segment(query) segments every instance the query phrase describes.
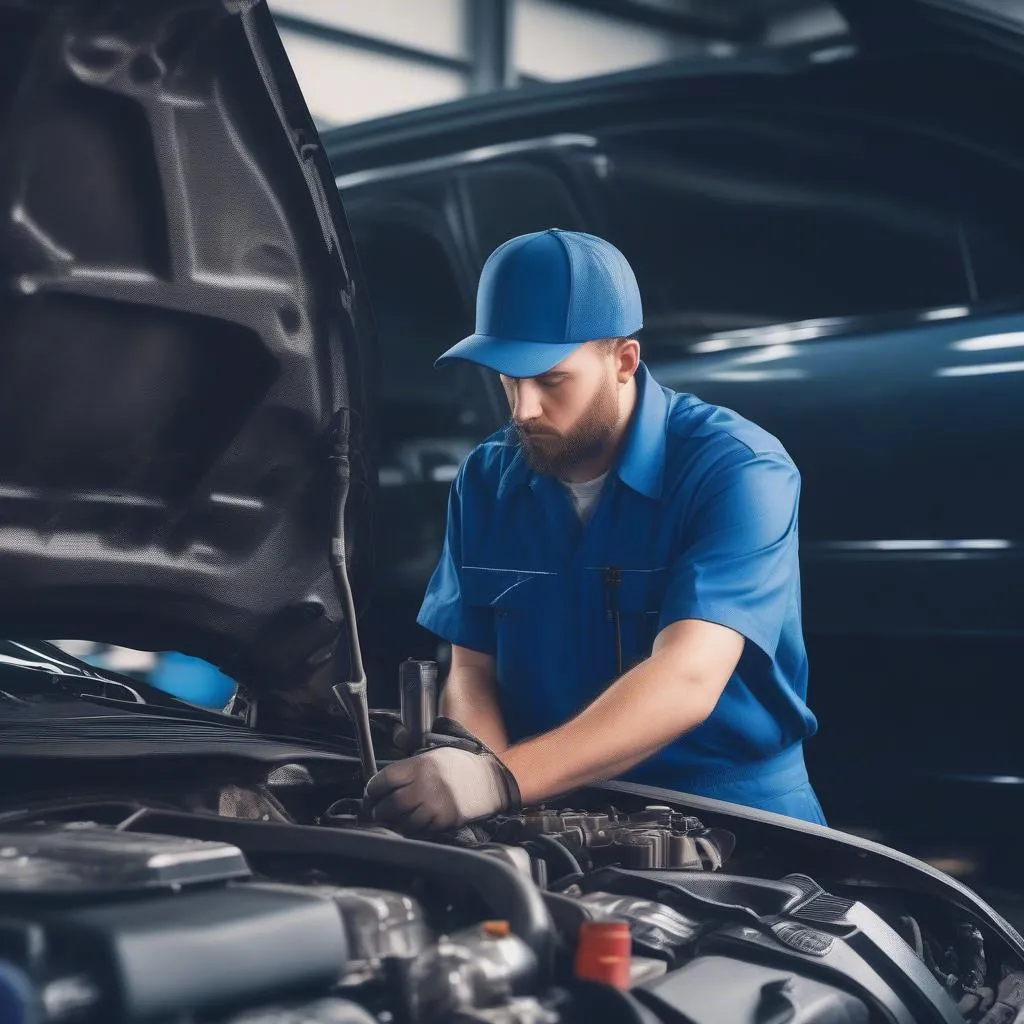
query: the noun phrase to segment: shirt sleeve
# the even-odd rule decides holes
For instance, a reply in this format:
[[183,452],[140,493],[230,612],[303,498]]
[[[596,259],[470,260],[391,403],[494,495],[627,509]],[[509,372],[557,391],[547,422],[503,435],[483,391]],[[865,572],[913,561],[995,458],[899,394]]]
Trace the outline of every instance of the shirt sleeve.
[[799,471],[789,458],[782,454],[750,455],[713,472],[700,486],[684,527],[681,549],[670,566],[658,629],[680,620],[697,619],[717,623],[737,631],[773,658],[785,623],[799,597],[798,511],[800,487]]
[[449,497],[445,538],[440,558],[429,582],[417,619],[418,624],[450,643],[483,653],[495,655],[497,647],[493,609],[488,606],[470,604],[466,598],[463,583],[463,556],[464,516],[472,512],[467,507],[466,478],[464,462],[453,482]]

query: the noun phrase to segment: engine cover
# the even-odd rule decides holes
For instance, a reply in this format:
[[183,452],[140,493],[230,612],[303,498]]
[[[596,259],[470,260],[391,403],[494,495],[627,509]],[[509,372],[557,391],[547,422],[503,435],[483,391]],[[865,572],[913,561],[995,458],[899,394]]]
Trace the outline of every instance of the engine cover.
[[678,970],[633,991],[641,1002],[667,1020],[699,1024],[719,1024],[723,1021],[748,1022],[785,1022],[789,1024],[869,1024],[871,1016],[868,1006],[854,995],[825,983],[762,965],[718,956],[703,956],[684,965]]
[[[850,994],[900,1024],[928,1021],[958,1024],[964,1019],[944,987],[895,930],[864,904],[836,897],[804,875],[791,875],[777,882],[719,874],[633,871],[607,868],[592,873],[577,884],[584,901],[598,893],[645,899],[664,906],[674,916],[657,921],[648,910],[632,928],[657,926],[662,951],[670,954],[673,980],[683,970],[688,980],[651,982],[639,990],[656,994],[661,1001],[715,975],[724,961],[736,963],[737,979],[752,978],[753,964],[769,970],[763,984],[784,975],[794,986],[798,979],[813,979]],[[709,957],[717,967],[697,966]],[[834,1003],[837,1013],[849,1000]]]

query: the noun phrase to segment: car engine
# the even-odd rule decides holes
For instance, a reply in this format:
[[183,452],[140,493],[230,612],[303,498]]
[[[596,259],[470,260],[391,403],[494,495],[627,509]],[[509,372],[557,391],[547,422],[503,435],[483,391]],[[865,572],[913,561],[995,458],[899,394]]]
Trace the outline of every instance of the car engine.
[[[272,819],[251,807],[248,817],[109,803],[4,814],[0,822],[0,1021],[66,1024],[164,1021],[221,1024],[472,1024],[557,1024],[600,1020],[617,1024],[769,1022],[964,1022],[991,1024],[1024,1020],[1024,972],[1010,950],[953,907],[919,918],[881,898],[878,908],[827,890],[803,873],[764,879],[732,870],[742,862],[733,834],[663,804],[626,812],[615,807],[540,808],[474,825],[429,841],[405,838],[360,818],[358,798],[334,802],[307,825]],[[302,789],[309,773],[299,764],[272,771],[265,792]]]

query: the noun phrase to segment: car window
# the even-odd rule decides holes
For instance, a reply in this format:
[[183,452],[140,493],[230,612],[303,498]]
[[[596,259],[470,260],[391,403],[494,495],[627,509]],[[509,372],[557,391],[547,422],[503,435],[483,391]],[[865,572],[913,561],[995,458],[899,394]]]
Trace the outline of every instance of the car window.
[[408,657],[438,657],[437,640],[414,623],[420,602],[443,545],[450,486],[464,458],[508,416],[499,403],[497,382],[478,366],[460,361],[435,370],[434,362],[444,350],[474,330],[474,308],[471,292],[462,286],[451,248],[422,222],[375,216],[353,203],[350,219],[377,326],[381,364],[379,400],[380,446],[380,482],[375,519],[375,569],[372,595],[360,625],[371,703],[394,703],[399,662]]
[[1023,263],[1020,244],[999,204],[1000,171],[993,167],[991,198],[957,187],[958,161],[972,158],[956,153],[944,153],[916,138],[913,143],[864,127],[806,123],[774,124],[767,117],[761,121],[708,121],[610,133],[602,138],[602,155],[593,177],[602,223],[596,227],[624,251],[635,269],[645,297],[648,348],[683,337],[819,318],[863,316],[965,304],[1019,290]]
[[434,460],[411,464],[400,450],[405,443],[431,438],[438,442],[438,451],[457,451],[459,441],[482,438],[492,428],[495,410],[476,367],[460,363],[436,371],[433,364],[442,351],[473,330],[472,315],[461,292],[452,262],[439,240],[420,227],[384,220],[354,222],[359,256],[376,321],[383,371],[380,376],[381,427],[387,473],[381,483],[392,484],[395,474],[433,478],[441,470]]
[[584,216],[565,179],[553,169],[520,160],[509,160],[480,165],[464,171],[462,175],[465,196],[472,210],[472,235],[476,245],[478,262],[482,262],[500,244],[516,235],[552,228],[580,230],[585,228]]

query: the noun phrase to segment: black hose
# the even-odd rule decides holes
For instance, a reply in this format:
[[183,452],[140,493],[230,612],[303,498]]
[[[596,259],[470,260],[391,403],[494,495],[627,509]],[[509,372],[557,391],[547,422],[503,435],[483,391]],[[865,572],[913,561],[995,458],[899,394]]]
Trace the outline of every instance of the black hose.
[[532,849],[548,864],[549,872],[549,877],[557,877],[565,875],[580,875],[583,871],[582,866],[572,852],[556,838],[550,835],[538,834],[525,841],[521,845],[528,850]]
[[544,969],[549,971],[556,937],[552,920],[536,886],[516,869],[494,857],[466,849],[403,838],[392,837],[360,829],[339,829],[237,819],[229,819],[177,812],[152,811],[135,817],[125,831],[150,833],[224,842],[237,846],[249,856],[276,855],[323,858],[326,867],[344,877],[346,864],[372,871],[386,870],[396,890],[402,891],[403,882],[416,873],[430,880],[434,886],[447,886],[452,892],[469,891],[479,900],[491,918],[509,921],[510,929],[533,949]]

